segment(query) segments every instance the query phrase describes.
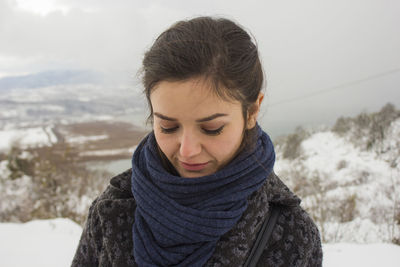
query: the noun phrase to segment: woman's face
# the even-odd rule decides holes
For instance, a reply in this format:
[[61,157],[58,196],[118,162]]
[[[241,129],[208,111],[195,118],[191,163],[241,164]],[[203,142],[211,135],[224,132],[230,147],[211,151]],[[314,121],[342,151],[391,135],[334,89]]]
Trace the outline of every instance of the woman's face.
[[214,173],[232,160],[239,148],[243,138],[244,120],[240,102],[223,100],[212,92],[208,84],[201,79],[190,79],[182,81],[162,81],[154,88],[150,96],[154,117],[154,131],[156,140],[160,148],[181,176],[190,178],[204,176]]

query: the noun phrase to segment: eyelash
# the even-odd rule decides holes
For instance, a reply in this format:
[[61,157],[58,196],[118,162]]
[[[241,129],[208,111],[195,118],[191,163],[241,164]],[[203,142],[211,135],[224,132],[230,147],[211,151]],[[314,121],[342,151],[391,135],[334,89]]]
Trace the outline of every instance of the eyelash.
[[[224,127],[224,125],[219,128],[215,130],[209,130],[202,128],[202,130],[205,134],[209,135],[213,135],[213,136],[221,134]],[[175,132],[179,127],[179,126],[174,127],[170,128],[164,128],[160,126],[161,132],[165,134],[171,134]]]
[[178,126],[170,128],[164,128],[160,126],[161,132],[166,134],[170,134],[174,132],[179,128]]

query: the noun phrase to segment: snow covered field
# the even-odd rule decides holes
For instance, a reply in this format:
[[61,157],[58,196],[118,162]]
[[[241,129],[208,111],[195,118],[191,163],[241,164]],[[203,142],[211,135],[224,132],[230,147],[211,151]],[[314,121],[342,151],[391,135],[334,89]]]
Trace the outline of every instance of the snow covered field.
[[[26,266],[37,267],[70,266],[82,230],[80,226],[68,219],[60,219],[32,221],[24,224],[8,223],[0,223],[0,266],[5,267],[22,267]],[[396,267],[400,266],[400,247],[392,244],[355,244],[343,243],[341,244],[326,244],[323,246],[324,254],[324,267],[353,267],[357,266],[370,267]]]
[[31,221],[23,224],[9,223],[0,223],[0,266],[5,267],[19,267],[26,266],[39,267],[70,266],[76,248],[78,244],[80,235],[82,230],[80,226],[74,222],[68,219],[61,219]]
[[323,267],[354,267],[358,266],[367,267],[400,267],[400,247],[392,244],[387,244],[383,243],[379,244],[358,244],[340,243],[338,244],[326,244],[323,246],[324,258]]
[[37,127],[22,129],[8,129],[0,130],[0,152],[8,151],[14,143],[19,144],[22,148],[31,147],[35,147],[47,145],[50,145],[57,142],[57,138],[52,130],[52,125],[45,127]]

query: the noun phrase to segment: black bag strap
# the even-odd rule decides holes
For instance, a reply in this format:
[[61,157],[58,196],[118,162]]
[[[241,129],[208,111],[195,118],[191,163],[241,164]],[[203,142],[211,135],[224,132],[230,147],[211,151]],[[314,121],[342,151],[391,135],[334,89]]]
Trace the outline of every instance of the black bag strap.
[[255,267],[272,233],[274,227],[278,218],[280,213],[280,209],[279,205],[274,205],[270,204],[270,210],[260,229],[254,244],[248,257],[243,267]]

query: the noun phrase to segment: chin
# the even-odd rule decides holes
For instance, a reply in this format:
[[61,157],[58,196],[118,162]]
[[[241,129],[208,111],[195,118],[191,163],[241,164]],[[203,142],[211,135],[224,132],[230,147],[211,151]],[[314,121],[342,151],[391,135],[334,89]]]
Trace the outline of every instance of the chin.
[[196,173],[190,173],[188,174],[181,175],[182,178],[198,178],[204,176]]
[[214,172],[208,171],[190,171],[179,169],[178,172],[181,177],[186,178],[197,178],[209,175],[215,173],[215,170]]
[[181,177],[186,178],[196,178],[201,177],[206,175],[208,174],[204,174],[200,172],[196,172],[182,171],[180,169],[179,173]]

